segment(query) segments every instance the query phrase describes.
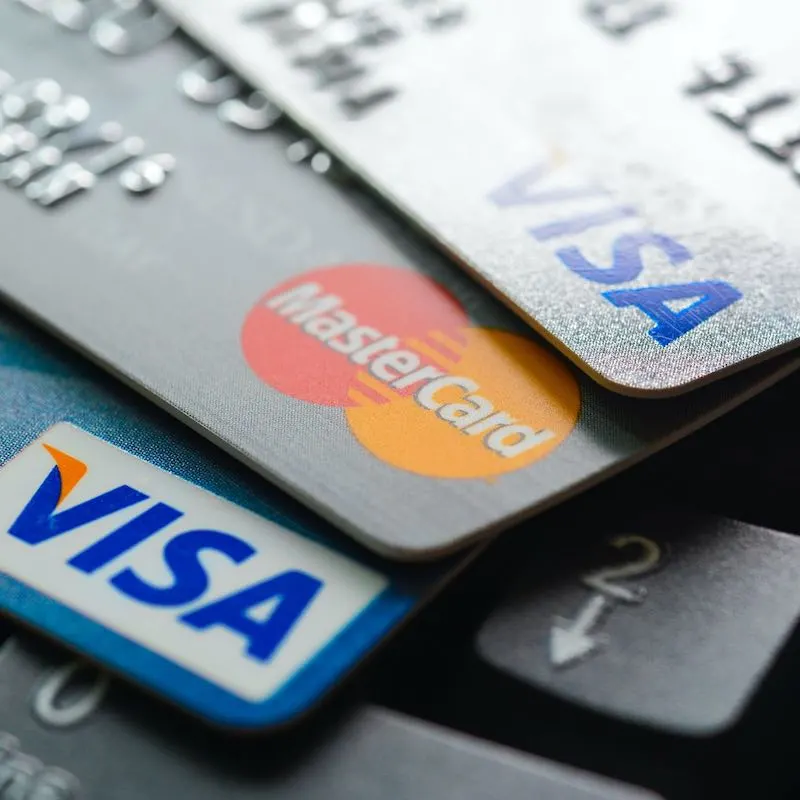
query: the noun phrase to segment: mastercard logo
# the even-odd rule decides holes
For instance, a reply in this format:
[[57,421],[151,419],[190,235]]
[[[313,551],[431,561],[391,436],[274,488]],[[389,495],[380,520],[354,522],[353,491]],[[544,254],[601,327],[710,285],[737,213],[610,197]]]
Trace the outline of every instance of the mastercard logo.
[[580,389],[572,372],[557,356],[525,337],[498,330],[474,327],[462,306],[447,291],[427,277],[402,269],[370,264],[357,264],[318,269],[279,285],[260,299],[248,315],[242,331],[243,352],[250,367],[265,383],[284,394],[310,403],[341,408],[356,440],[378,459],[399,469],[429,477],[459,479],[493,478],[539,461],[562,444],[576,425],[580,410]]

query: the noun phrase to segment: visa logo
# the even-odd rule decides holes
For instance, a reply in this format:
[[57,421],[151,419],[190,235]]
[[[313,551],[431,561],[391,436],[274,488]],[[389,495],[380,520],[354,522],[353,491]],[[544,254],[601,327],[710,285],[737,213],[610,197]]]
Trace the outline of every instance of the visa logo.
[[[651,258],[660,259],[676,268],[695,260],[695,254],[679,240],[650,228],[645,214],[634,205],[618,203],[605,187],[572,179],[570,166],[560,157],[543,160],[508,180],[489,195],[490,202],[500,210],[522,209],[531,214],[526,233],[539,244],[550,248],[556,260],[572,274],[594,286],[605,300],[617,309],[636,309],[652,322],[646,334],[661,347],[667,347],[740,300],[743,294],[728,282],[717,279],[686,282],[652,283],[646,278]],[[607,247],[608,254],[599,256],[601,247]]]
[[54,600],[248,700],[262,701],[273,694],[363,611],[389,585],[386,577],[155,467],[68,424],[56,425],[0,470],[0,570]]

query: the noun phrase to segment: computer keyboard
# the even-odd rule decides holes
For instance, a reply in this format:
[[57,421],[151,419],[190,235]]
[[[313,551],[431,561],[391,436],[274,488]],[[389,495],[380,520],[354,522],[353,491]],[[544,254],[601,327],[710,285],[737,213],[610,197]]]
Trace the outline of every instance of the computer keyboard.
[[[469,279],[262,92],[181,31],[167,12],[187,14],[182,0],[70,0],[5,0],[0,11],[0,100],[12,98],[0,126],[0,290],[11,304],[0,307],[0,800],[658,800],[792,800],[800,790],[793,729],[800,650],[800,524],[795,506],[800,360],[787,354],[676,399],[644,400],[614,395],[574,369]],[[327,343],[356,330],[374,342],[352,352],[390,378],[340,365],[346,352]],[[287,294],[331,279],[333,322]],[[433,385],[424,395],[393,396],[387,386],[415,374],[423,352]],[[551,430],[522,424],[503,409],[532,396]],[[512,440],[483,427],[453,450],[441,423],[460,431],[496,418]],[[533,442],[553,448],[512,470],[502,459]],[[406,0],[407,13],[447,18],[440,0]],[[288,474],[293,499],[249,468]],[[666,16],[641,2],[635,28]],[[265,315],[298,301],[291,324]],[[49,76],[92,95],[91,109]],[[608,6],[632,3],[593,3],[591,18],[608,22]],[[308,0],[298,19],[313,20],[322,4]],[[380,318],[365,317],[381,291]],[[359,413],[386,413],[372,428]],[[270,5],[275,20],[294,3]],[[355,252],[381,264],[350,263]],[[337,354],[319,359],[317,344]]]

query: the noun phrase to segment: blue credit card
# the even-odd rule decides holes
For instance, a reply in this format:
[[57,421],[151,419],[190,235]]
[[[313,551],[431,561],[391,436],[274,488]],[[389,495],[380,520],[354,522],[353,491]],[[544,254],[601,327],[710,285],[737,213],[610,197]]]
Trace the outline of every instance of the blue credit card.
[[470,559],[469,555],[438,564],[411,567],[388,563],[367,552],[215,448],[50,339],[6,314],[0,321],[0,609],[215,724],[243,729],[260,729],[287,724],[309,710]]

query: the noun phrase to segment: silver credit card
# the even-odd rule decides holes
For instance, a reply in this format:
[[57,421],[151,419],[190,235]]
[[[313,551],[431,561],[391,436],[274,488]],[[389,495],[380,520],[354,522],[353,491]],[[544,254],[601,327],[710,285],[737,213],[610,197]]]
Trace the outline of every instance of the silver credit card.
[[192,35],[284,107],[320,141],[406,213],[551,342],[605,386],[624,394],[656,396],[680,393],[793,346],[800,332],[799,230],[796,221],[800,212],[800,70],[794,33],[800,10],[791,0],[710,0],[701,4],[686,0],[357,0],[158,0]]
[[[647,403],[611,393],[583,375],[459,270],[366,196],[322,176],[325,159],[297,164],[310,147],[289,130],[265,131],[271,124],[270,108],[204,59],[176,36],[154,44],[170,30],[161,17],[102,13],[79,33],[17,4],[0,4],[0,66],[10,77],[0,103],[10,118],[0,131],[0,148],[23,150],[0,163],[0,218],[8,234],[1,244],[0,290],[16,304],[163,406],[379,553],[398,559],[421,560],[444,555],[556,503],[668,445],[797,368],[790,356],[682,398]],[[53,133],[86,112],[91,111],[82,124]],[[128,48],[130,59],[109,53]]]

